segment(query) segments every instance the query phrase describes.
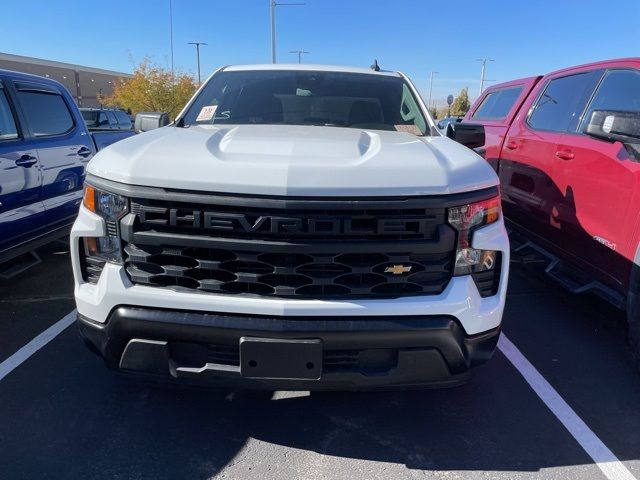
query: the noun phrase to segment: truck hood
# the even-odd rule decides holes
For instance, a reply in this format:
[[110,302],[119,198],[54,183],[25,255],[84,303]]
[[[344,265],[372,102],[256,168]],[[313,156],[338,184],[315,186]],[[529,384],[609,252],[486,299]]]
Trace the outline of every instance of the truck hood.
[[417,137],[408,133],[333,127],[270,125],[165,127],[120,141],[99,152],[89,163],[88,173],[110,180],[135,185],[225,193],[288,196],[395,196],[449,194],[487,188],[498,184],[497,176],[488,164],[472,151],[444,137]]

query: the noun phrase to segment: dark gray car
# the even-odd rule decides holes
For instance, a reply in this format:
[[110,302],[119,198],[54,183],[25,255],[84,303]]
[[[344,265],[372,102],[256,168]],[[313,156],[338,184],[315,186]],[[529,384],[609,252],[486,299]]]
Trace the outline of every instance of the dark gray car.
[[107,109],[81,108],[80,110],[87,126],[90,131],[97,130],[131,130],[133,125],[129,116],[126,112],[116,109]]

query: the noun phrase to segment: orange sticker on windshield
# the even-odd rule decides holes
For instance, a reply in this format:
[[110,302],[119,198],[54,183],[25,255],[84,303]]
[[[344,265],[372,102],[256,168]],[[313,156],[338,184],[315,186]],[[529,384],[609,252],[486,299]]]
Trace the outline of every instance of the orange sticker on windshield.
[[201,110],[196,119],[197,122],[202,121],[206,121],[210,120],[214,117],[217,107],[217,105],[212,105],[210,106],[204,106]]

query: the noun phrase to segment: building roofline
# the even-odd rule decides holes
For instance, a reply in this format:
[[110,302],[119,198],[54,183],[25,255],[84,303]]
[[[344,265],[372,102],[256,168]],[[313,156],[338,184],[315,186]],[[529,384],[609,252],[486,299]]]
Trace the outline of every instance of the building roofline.
[[133,76],[133,74],[103,69],[84,66],[80,65],[48,60],[32,57],[4,53],[0,52],[0,61],[2,60],[16,62],[20,62],[49,67],[63,68],[91,73],[102,74],[129,78]]

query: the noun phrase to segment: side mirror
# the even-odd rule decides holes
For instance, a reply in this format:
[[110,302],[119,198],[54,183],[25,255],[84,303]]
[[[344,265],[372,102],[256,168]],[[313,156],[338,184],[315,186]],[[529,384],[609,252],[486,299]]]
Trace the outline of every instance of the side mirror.
[[640,143],[640,111],[593,110],[589,121],[584,130],[584,134],[603,140],[612,142],[619,141],[623,143]]
[[446,135],[449,138],[471,149],[482,147],[485,143],[485,131],[483,125],[452,122],[447,126]]
[[136,115],[134,127],[136,132],[140,133],[163,127],[169,124],[169,117],[167,113],[161,112],[141,112]]

